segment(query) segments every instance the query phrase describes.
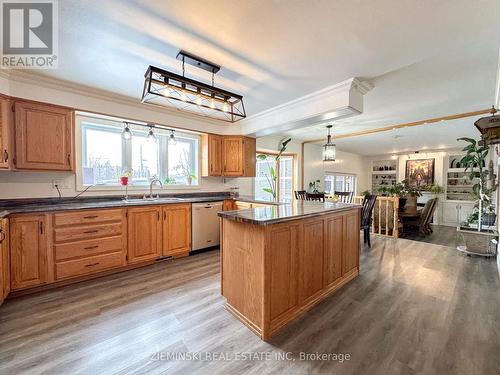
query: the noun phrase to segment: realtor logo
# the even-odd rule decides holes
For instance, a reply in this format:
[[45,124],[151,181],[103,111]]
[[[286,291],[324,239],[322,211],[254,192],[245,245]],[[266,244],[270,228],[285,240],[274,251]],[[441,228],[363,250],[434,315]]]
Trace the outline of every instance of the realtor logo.
[[13,0],[1,0],[2,35],[1,58],[1,67],[7,69],[48,69],[57,67],[57,0],[33,0],[29,1]]

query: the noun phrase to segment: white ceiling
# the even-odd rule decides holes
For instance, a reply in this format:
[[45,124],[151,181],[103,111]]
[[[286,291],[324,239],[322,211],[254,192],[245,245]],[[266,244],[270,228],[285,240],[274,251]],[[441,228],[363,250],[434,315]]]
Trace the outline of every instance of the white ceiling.
[[[222,69],[216,78],[216,85],[243,94],[248,114],[253,114],[352,77],[361,77],[372,81],[376,88],[366,96],[364,115],[341,122],[349,131],[385,125],[402,120],[476,110],[492,103],[499,37],[498,19],[500,3],[496,0],[417,1],[413,0],[343,1],[222,0],[214,1],[188,0],[155,1],[123,0],[66,0],[59,2],[60,48],[59,68],[42,74],[140,99],[144,72],[150,63],[180,73],[180,63],[175,58],[178,51],[184,49],[221,65]],[[187,75],[209,81],[207,72],[188,67]],[[301,138],[318,137],[322,131],[308,132],[295,135]]]
[[335,142],[339,150],[365,155],[395,154],[426,150],[437,150],[455,148],[463,148],[466,144],[462,141],[458,143],[457,138],[462,137],[468,137],[479,139],[480,134],[473,124],[480,116],[472,117],[434,123],[425,125],[402,128],[360,136],[336,139]]

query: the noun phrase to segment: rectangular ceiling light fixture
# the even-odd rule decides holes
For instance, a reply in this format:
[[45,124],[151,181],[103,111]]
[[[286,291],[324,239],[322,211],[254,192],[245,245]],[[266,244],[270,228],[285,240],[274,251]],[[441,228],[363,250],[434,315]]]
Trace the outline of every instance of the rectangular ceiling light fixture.
[[[205,60],[182,51],[180,51],[176,58],[182,61],[182,65],[183,75],[179,75],[157,67],[149,66],[145,74],[144,88],[142,98],[142,102],[161,106],[174,107],[180,110],[188,111],[200,115],[230,122],[235,122],[246,117],[242,96],[214,86],[214,74],[220,70],[220,67]],[[188,78],[184,76],[184,68],[185,62],[189,64],[208,71],[212,73],[212,85]]]

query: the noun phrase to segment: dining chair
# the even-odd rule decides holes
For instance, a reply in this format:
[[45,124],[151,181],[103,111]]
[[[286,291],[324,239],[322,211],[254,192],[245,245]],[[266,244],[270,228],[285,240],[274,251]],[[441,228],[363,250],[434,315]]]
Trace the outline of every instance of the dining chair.
[[298,200],[306,200],[306,192],[305,190],[301,190],[299,191],[294,191],[295,198]]
[[334,195],[339,197],[340,198],[339,201],[343,203],[352,203],[354,195],[354,192],[339,192],[335,191],[334,194]]
[[325,194],[323,193],[307,193],[306,191],[306,200],[309,201],[320,201],[324,202],[325,200]]
[[370,236],[370,231],[372,219],[372,215],[375,204],[377,199],[377,195],[366,195],[363,200],[363,204],[361,212],[361,224],[360,228],[364,233],[364,243],[368,243],[368,247],[371,247]]

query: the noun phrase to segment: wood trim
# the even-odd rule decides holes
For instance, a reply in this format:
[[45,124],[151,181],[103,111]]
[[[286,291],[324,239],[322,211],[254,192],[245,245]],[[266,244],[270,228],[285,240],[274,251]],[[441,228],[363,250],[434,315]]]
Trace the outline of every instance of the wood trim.
[[[388,131],[403,128],[430,124],[450,120],[469,117],[476,116],[484,114],[488,114],[491,112],[491,108],[475,111],[433,118],[412,122],[405,123],[360,131],[344,134],[338,135],[334,137],[336,139],[347,138]],[[302,143],[314,143],[319,142],[324,140],[325,138],[318,139],[305,141]]]
[[304,162],[305,158],[304,154],[305,146],[305,142],[302,142],[301,145],[301,181],[300,190],[304,190],[305,179],[304,174]]

